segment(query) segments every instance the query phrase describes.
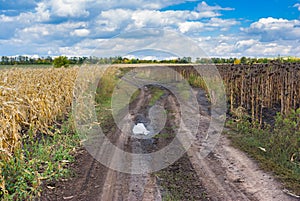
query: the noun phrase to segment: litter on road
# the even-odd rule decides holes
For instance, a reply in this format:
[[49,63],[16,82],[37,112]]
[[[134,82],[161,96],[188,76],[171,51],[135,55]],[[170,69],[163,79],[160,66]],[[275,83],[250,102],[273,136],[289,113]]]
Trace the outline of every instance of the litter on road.
[[133,127],[133,131],[132,129],[134,135],[142,135],[140,134],[146,135],[150,134],[150,131],[147,130],[143,123],[139,123]]

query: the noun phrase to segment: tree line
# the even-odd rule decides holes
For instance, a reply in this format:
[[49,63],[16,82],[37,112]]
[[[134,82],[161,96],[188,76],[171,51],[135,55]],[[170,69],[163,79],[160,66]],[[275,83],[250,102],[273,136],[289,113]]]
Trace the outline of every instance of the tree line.
[[290,62],[288,63],[295,62],[300,63],[300,58],[292,57],[282,57],[278,56],[278,58],[252,58],[248,57],[234,58],[197,58],[193,62],[191,57],[176,58],[169,60],[146,60],[134,58],[129,59],[129,58],[119,56],[111,57],[98,57],[92,56],[88,57],[82,56],[84,57],[69,57],[61,56],[53,58],[49,56],[45,57],[34,58],[26,56],[17,56],[11,57],[5,56],[1,56],[0,65],[55,65],[57,59],[65,65],[80,65],[85,63],[90,64],[129,64],[152,63],[162,63],[185,64],[191,63],[204,64],[210,63],[221,64],[247,64],[268,63],[275,60],[282,62]]

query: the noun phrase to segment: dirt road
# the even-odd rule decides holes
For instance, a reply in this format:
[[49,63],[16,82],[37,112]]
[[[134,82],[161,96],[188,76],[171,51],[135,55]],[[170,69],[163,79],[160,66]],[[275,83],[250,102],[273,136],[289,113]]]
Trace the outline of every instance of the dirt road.
[[257,164],[244,153],[230,146],[230,141],[224,136],[222,136],[219,143],[214,151],[204,160],[199,159],[195,153],[197,150],[197,146],[193,146],[188,152],[188,155],[191,156],[191,160],[208,194],[211,195],[211,200],[252,200],[275,201],[281,201],[298,200],[286,194],[285,194],[280,184],[275,180],[273,176],[260,170]]
[[[272,200],[285,201],[296,200],[296,199],[284,193],[279,183],[275,181],[271,175],[260,170],[255,162],[249,158],[242,152],[230,146],[230,142],[225,136],[221,136],[220,140],[214,150],[204,160],[199,156],[199,152],[203,147],[203,130],[207,129],[209,118],[208,102],[203,91],[197,90],[198,100],[202,106],[200,113],[202,117],[202,122],[199,127],[199,131],[195,142],[185,155],[172,165],[165,169],[153,174],[142,174],[138,175],[122,173],[112,170],[104,166],[92,158],[86,150],[82,149],[76,157],[76,163],[72,165],[75,175],[72,179],[55,182],[51,182],[44,184],[44,190],[38,200],[85,200],[89,201],[98,200],[128,200],[132,201],[137,200],[170,200],[174,199],[181,200],[231,200],[235,201],[240,200],[261,200],[265,201]],[[160,148],[164,146],[175,138],[171,135],[164,138],[158,138],[153,141],[141,140],[134,138],[129,138],[118,130],[111,136],[118,136],[114,139],[116,145],[120,148],[133,153],[147,153]],[[135,121],[137,116],[142,117],[139,121],[148,121],[147,113],[150,107],[144,107],[149,104],[149,100],[152,93],[148,90],[142,90],[140,94],[133,103],[130,110],[131,114],[124,117]],[[170,128],[175,125],[179,117],[179,109],[174,97],[166,90],[165,95],[156,103],[178,114],[167,120],[166,127]],[[173,133],[174,130],[167,129],[163,131]]]

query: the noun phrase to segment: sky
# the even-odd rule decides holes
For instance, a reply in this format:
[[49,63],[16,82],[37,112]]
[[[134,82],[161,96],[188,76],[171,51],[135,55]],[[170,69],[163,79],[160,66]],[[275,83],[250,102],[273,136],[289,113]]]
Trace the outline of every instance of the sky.
[[[95,49],[103,49],[101,56],[119,56],[126,55],[126,47],[130,53],[145,48],[143,41],[150,37],[154,39],[154,35],[149,36],[143,32],[135,34],[134,30],[148,30],[146,29],[174,32],[193,41],[210,57],[257,57],[300,56],[300,0],[209,0],[203,1],[185,0],[70,0],[0,0],[0,55],[10,56],[21,55],[56,56],[60,55],[75,56],[90,56]],[[100,45],[105,41],[111,41],[117,38],[118,43],[110,46]],[[118,38],[120,34],[127,37]],[[157,39],[163,36],[156,34]]]

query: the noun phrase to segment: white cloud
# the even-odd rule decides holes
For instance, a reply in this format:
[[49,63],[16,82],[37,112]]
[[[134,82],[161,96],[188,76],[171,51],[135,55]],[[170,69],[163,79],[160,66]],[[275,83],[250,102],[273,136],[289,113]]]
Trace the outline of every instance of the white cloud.
[[129,59],[133,59],[148,60],[171,60],[179,58],[174,56],[173,57],[159,56],[140,56],[134,55],[128,54],[130,55],[125,55],[124,57]]
[[[96,25],[98,32],[114,32],[119,29],[128,30],[143,28],[147,27],[156,28],[169,28],[178,29],[182,33],[195,32],[212,31],[218,29],[220,29],[224,31],[229,29],[232,26],[239,24],[239,22],[233,19],[224,19],[216,18],[216,13],[212,12],[207,13],[192,11],[176,11],[170,10],[166,11],[148,10],[140,10],[118,9],[113,9],[111,10],[103,11],[98,17],[96,21]],[[208,17],[211,19],[202,22],[202,19]]]
[[169,5],[173,3],[171,3],[167,1],[161,0],[152,0],[154,1],[146,0],[147,1],[141,0],[126,0],[112,1],[100,0],[99,3],[103,5],[107,8],[104,10],[118,8],[137,9],[159,9],[167,5]]
[[38,3],[36,8],[35,8],[37,19],[37,21],[46,21],[50,19],[50,13],[48,9],[47,8],[46,4],[42,2],[41,2],[39,3]]
[[234,50],[234,46],[232,44],[224,43],[220,43],[214,50],[214,52],[218,55],[224,55],[225,51],[227,53],[232,53]]
[[197,32],[199,33],[207,31],[214,31],[219,29],[221,31],[226,31],[230,29],[230,27],[234,26],[239,24],[239,22],[234,19],[227,19],[215,18],[211,18],[210,20],[206,22],[192,21],[186,21],[182,23],[179,23],[179,29],[181,33]]
[[86,26],[86,22],[65,22],[67,23],[55,24],[37,24],[17,30],[14,37],[17,39],[21,39],[23,44],[34,44],[43,43],[47,44],[51,46],[53,40],[59,40],[62,44],[66,40],[71,40],[69,36],[76,36],[86,36],[88,30],[81,28]]
[[238,41],[235,45],[235,49],[236,48],[240,50],[244,50],[251,47],[252,46],[260,42],[258,41],[253,39],[250,39],[246,40],[242,40]]
[[28,34],[27,33],[37,38],[41,36],[45,36],[49,35],[49,31],[46,27],[42,27],[37,26],[33,27],[29,27],[22,30],[22,33]]
[[215,18],[211,18],[208,23],[210,26],[215,27],[229,27],[240,24],[237,20],[233,19],[227,19]]
[[49,20],[50,15],[49,11],[45,10],[45,8],[42,3],[38,3],[36,8],[34,12],[28,12],[20,13],[19,15],[13,16],[0,15],[0,38],[5,39],[13,38],[17,32],[25,28],[29,28],[36,25],[37,24],[44,23]]
[[258,39],[254,39],[250,37],[252,36],[242,34],[238,35],[231,34],[225,35],[221,35],[213,37],[198,37],[199,45],[212,57],[239,57],[243,56],[256,57],[275,57],[279,55],[285,55],[300,56],[300,41],[295,41],[279,40],[271,42],[263,42]]
[[259,19],[259,21],[252,23],[249,28],[242,28],[241,30],[249,34],[260,36],[262,41],[275,41],[280,39],[287,40],[298,40],[300,37],[300,20],[289,20],[280,18],[278,19],[270,17],[266,18],[263,18]]
[[256,44],[255,44],[246,50],[245,51],[246,54],[249,55],[257,55],[258,51],[260,55],[272,56],[283,55],[287,55],[292,54],[292,46],[284,44],[274,43],[258,43]]
[[57,16],[64,17],[73,17],[88,16],[89,14],[89,13],[86,9],[87,6],[85,5],[90,1],[88,0],[75,0],[77,1],[71,0],[53,0],[49,1],[45,1],[52,13],[53,14]]
[[297,8],[300,12],[300,3],[296,3],[293,7]]
[[125,27],[130,23],[131,23],[132,10],[124,9],[114,9],[112,10],[102,11],[98,17],[96,18],[95,29],[99,31],[96,32],[113,32],[123,27]]
[[164,12],[152,10],[137,10],[139,11],[134,11],[132,14],[132,19],[136,28],[149,27],[154,27],[175,26],[180,22],[191,19],[198,19],[197,13],[193,13],[188,11],[164,11]]
[[184,23],[179,23],[179,29],[181,33],[185,33],[193,31],[199,31],[200,33],[201,29],[203,29],[204,25],[204,24],[200,22],[182,22]]
[[164,12],[153,10],[141,10],[119,9],[113,9],[111,10],[103,11],[96,20],[96,25],[98,32],[114,32],[118,30],[118,29],[122,30],[129,30],[142,28],[149,27],[155,27],[159,28],[164,27],[177,27],[179,23],[181,23],[187,20],[192,20],[200,18],[198,17],[196,12],[184,11],[162,11]]
[[205,1],[201,1],[203,2],[199,3],[196,9],[199,11],[203,12],[204,11],[222,11],[220,10],[227,11],[234,10],[234,8],[224,8],[218,5],[213,6],[209,6]]
[[206,51],[208,55],[212,57],[229,56],[237,56],[234,45],[238,38],[233,35],[228,35],[226,36],[221,34],[221,35],[216,36],[212,37],[201,37],[197,40],[199,40],[199,45]]
[[91,5],[99,7],[103,10],[117,9],[119,8],[136,10],[141,9],[158,10],[165,7],[186,2],[194,1],[196,0],[171,0],[173,1],[167,0],[108,0],[94,0],[95,3]]
[[[171,10],[159,11],[165,6],[187,2],[183,0],[165,0],[109,0],[79,0],[75,1],[69,0],[43,0],[35,4],[36,6],[15,16],[0,15],[0,55],[9,53],[13,55],[22,54],[57,55],[61,54],[70,55],[90,55],[93,50],[98,48],[101,43],[106,39],[127,31],[152,27],[157,30],[157,34],[144,33],[144,36],[150,36],[160,41],[160,30],[174,30],[191,37],[211,56],[265,56],[282,54],[300,56],[300,19],[293,20],[270,18],[263,18],[240,30],[233,29],[243,21],[235,19],[223,19],[221,12],[233,10],[233,8],[222,7],[218,5],[209,5],[203,1],[193,10]],[[128,50],[138,46],[143,47],[148,42],[140,40],[141,34],[118,40],[115,46],[101,46],[103,54],[107,56],[120,53],[127,54]],[[300,8],[300,4],[295,4],[294,7]]]
[[91,32],[87,29],[77,29],[71,32],[71,36],[75,36],[84,37],[89,35],[90,33]]
[[50,17],[49,10],[46,10],[46,8],[45,4],[41,3],[38,3],[36,9],[35,7],[35,12],[28,12],[20,13],[20,14],[16,16],[12,16],[0,15],[0,22],[3,23],[8,23],[6,22],[17,24],[26,24],[42,22],[48,21]]
[[264,30],[279,30],[283,28],[290,28],[294,26],[290,23],[289,24],[289,20],[280,18],[281,19],[271,18],[273,17],[269,17],[267,18],[262,18],[258,20],[260,21],[251,24],[250,26],[250,30],[259,30],[257,31]]
[[95,12],[99,14],[100,12],[108,10],[117,9],[129,9],[136,10],[141,9],[158,10],[167,6],[175,4],[178,4],[190,1],[196,1],[194,0],[174,0],[172,1],[166,0],[111,0],[72,0],[44,0],[42,1],[50,11],[52,16],[67,17],[85,17],[89,16],[91,12]]

